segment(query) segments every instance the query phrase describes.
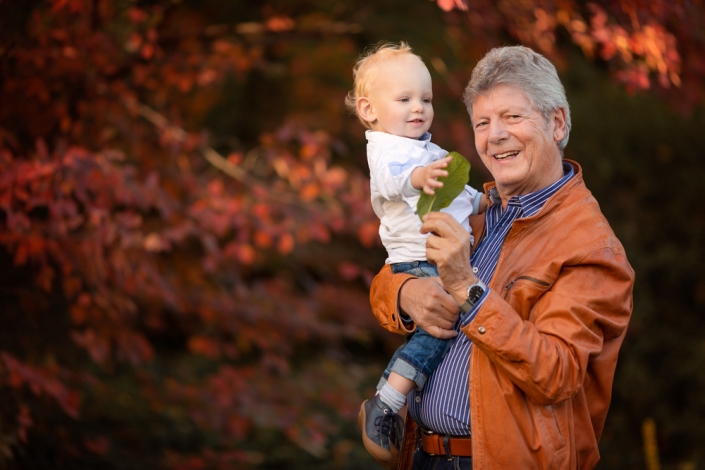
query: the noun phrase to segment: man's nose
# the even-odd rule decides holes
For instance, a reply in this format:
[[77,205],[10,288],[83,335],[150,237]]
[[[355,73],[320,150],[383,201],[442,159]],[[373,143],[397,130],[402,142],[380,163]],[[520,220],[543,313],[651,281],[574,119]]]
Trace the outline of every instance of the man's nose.
[[500,120],[495,120],[490,122],[489,127],[489,139],[491,143],[498,143],[508,138],[509,134],[506,128]]

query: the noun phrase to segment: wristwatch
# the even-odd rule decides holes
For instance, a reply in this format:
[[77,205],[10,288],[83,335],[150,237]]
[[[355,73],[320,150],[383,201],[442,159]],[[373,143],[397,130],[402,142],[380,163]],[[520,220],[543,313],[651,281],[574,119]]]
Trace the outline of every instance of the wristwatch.
[[484,294],[488,287],[479,279],[477,283],[470,286],[467,291],[468,295],[467,299],[460,306],[460,310],[464,313],[462,314],[466,314],[471,310],[475,304]]

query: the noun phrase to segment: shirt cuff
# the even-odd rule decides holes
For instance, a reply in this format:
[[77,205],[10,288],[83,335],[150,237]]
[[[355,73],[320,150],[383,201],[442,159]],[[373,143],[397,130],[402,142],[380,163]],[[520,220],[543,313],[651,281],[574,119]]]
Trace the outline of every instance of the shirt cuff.
[[[408,198],[409,197],[418,196],[421,191],[413,187],[411,180],[411,172],[402,186],[402,191],[401,191],[403,196]],[[414,169],[418,167],[417,165]],[[413,173],[413,168],[412,171]]]
[[473,206],[472,215],[476,215],[479,214],[479,210],[482,198],[485,197],[485,193],[477,192],[474,197],[473,200]]
[[490,291],[489,286],[480,298],[467,313],[463,314],[460,319],[460,327],[462,328],[468,325],[472,322],[482,306]]

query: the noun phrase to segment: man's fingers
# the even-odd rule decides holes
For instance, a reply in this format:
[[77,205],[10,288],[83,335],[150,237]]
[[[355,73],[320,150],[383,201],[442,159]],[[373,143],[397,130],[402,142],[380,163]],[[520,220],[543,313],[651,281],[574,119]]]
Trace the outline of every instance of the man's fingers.
[[454,234],[459,233],[458,229],[464,231],[461,225],[449,214],[441,212],[429,212],[424,217],[424,221],[421,228],[421,233],[433,233],[442,238],[446,238]]
[[426,331],[433,336],[440,339],[448,339],[456,337],[458,334],[458,332],[454,330],[444,329],[437,326],[432,326]]
[[436,337],[445,339],[456,336],[454,328],[459,312],[457,305],[451,296],[445,291],[436,278],[420,278],[408,280],[402,287],[400,298],[400,308],[405,312],[415,321],[417,325]]
[[439,214],[447,215],[440,212],[429,212],[424,216],[423,223],[421,229],[421,233],[433,233],[439,236],[443,237],[443,234],[448,234],[450,229],[448,223],[442,218],[438,217]]

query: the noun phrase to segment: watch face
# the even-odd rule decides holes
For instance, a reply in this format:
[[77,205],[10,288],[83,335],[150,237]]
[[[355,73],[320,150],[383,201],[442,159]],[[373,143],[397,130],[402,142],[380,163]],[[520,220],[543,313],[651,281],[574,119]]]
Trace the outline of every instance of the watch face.
[[483,296],[484,290],[482,287],[476,285],[472,287],[471,288],[468,293],[468,300],[473,304]]

